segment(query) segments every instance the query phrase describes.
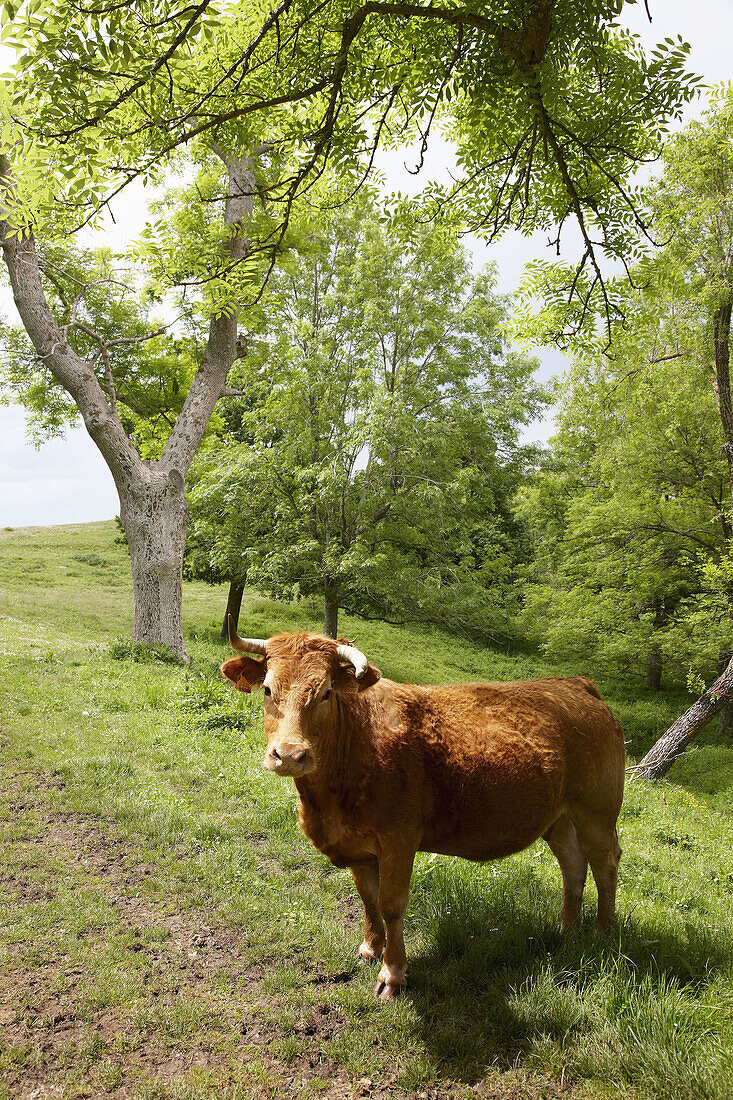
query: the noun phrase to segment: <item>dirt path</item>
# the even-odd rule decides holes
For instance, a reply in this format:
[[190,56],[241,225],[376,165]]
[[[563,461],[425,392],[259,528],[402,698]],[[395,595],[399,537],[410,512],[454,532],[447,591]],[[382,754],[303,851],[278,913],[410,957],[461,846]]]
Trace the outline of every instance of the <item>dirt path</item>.
[[[63,939],[46,938],[42,949],[31,951],[27,942],[11,943],[0,970],[0,1065],[8,1096],[28,1098],[87,1096],[168,1096],[198,1073],[198,1089],[183,1095],[218,1095],[215,1080],[238,1079],[232,1096],[318,1095],[333,1099],[388,1094],[360,1082],[352,1083],[341,1069],[321,1056],[318,1045],[337,1031],[344,1021],[324,1000],[309,1017],[288,1025],[285,1031],[310,1039],[308,1053],[284,1065],[268,1052],[272,1041],[283,1037],[283,1028],[277,1025],[277,1000],[262,991],[262,967],[249,965],[235,930],[212,926],[200,915],[153,907],[144,898],[144,880],[157,869],[136,861],[128,843],[114,835],[114,827],[71,814],[39,815],[40,829],[22,830],[15,843],[24,856],[11,871],[0,871],[0,884],[10,912],[32,924],[31,909],[50,904],[58,895],[58,879],[73,880],[76,889],[96,892],[110,913],[104,927],[76,933],[73,953]],[[143,996],[134,1003],[92,1010],[80,991],[86,979],[84,955],[92,961],[121,946],[136,958],[131,983],[141,985]],[[178,1019],[182,1005],[208,1022],[192,1036]],[[254,1052],[258,1065],[254,1081],[241,1074],[243,1054],[251,1061]],[[11,808],[16,825],[34,807],[22,801]],[[392,1097],[406,1095],[390,1089]]]
[[[148,864],[112,820],[48,810],[47,793],[37,774],[27,773],[0,789],[0,902],[3,926],[0,941],[0,1100],[70,1100],[103,1096],[126,1100],[260,1100],[284,1097],[348,1100],[369,1096],[379,1100],[444,1100],[479,1096],[487,1100],[527,1100],[520,1084],[443,1085],[408,1093],[394,1084],[399,1067],[381,1066],[380,1082],[353,1078],[323,1051],[324,1043],[350,1026],[352,1043],[358,1043],[358,1029],[328,999],[334,983],[350,979],[348,974],[318,975],[311,980],[314,995],[307,1009],[296,1009],[266,983],[273,966],[248,958],[244,933],[191,910],[184,898],[178,899],[161,866]],[[547,1081],[547,1091],[533,1089],[531,1096],[557,1100],[572,1092]]]

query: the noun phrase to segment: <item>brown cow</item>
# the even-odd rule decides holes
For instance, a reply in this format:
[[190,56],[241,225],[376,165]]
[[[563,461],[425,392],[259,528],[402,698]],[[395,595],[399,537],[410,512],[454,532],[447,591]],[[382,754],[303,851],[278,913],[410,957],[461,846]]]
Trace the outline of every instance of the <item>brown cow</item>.
[[365,907],[365,933],[358,954],[367,961],[384,956],[374,995],[391,998],[407,985],[403,923],[416,851],[447,854],[484,862],[520,851],[542,836],[558,860],[563,879],[562,929],[577,921],[589,862],[598,888],[597,930],[605,930],[613,920],[620,850],[615,827],[623,796],[625,750],[622,730],[590,680],[578,678],[441,686],[399,684],[385,679],[358,649],[315,634],[282,634],[266,640],[241,640],[230,625],[230,640],[236,649],[264,654],[262,662],[245,655],[225,661],[221,670],[242,692],[264,686],[265,769],[294,779],[300,798],[300,825],[307,836],[337,867],[349,867]]

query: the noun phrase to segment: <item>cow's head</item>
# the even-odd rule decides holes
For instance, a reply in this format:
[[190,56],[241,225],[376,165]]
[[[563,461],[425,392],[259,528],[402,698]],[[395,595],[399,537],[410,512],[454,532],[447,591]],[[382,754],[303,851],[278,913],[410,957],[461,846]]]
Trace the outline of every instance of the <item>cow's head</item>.
[[264,721],[267,745],[263,767],[280,775],[298,778],[316,770],[320,758],[330,749],[323,742],[334,729],[334,715],[339,695],[359,693],[378,681],[382,675],[357,648],[320,635],[300,633],[276,635],[268,640],[239,638],[229,617],[229,635],[232,646],[246,654],[258,653],[263,657],[259,660],[249,656],[239,656],[222,663],[222,672],[239,690],[247,692],[260,687],[264,689]]

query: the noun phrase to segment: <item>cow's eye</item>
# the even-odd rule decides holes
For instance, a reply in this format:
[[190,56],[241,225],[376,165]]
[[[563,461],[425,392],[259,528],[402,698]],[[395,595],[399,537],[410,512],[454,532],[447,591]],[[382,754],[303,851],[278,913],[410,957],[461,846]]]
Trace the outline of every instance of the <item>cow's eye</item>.
[[331,689],[329,689],[323,694],[322,698],[322,702],[328,699],[331,694]]
[[270,687],[265,685],[264,688],[264,693],[265,697],[271,697],[271,691]]

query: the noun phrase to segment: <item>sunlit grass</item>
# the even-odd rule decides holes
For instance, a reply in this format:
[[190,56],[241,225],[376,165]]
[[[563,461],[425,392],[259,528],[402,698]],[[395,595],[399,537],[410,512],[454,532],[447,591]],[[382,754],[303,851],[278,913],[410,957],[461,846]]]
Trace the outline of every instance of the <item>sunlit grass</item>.
[[[618,928],[603,941],[592,934],[595,891],[590,880],[581,930],[566,938],[559,935],[560,874],[548,850],[540,845],[501,863],[480,865],[428,855],[417,858],[407,922],[411,992],[393,1005],[377,1004],[372,997],[373,971],[356,967],[355,948],[360,938],[359,906],[348,874],[334,869],[299,833],[294,787],[262,772],[261,700],[230,691],[217,670],[226,650],[217,640],[224,591],[188,586],[186,619],[191,668],[135,660],[110,644],[129,629],[129,565],[110,524],[0,535],[0,684],[5,775],[0,812],[2,868],[13,882],[0,899],[0,966],[10,987],[15,967],[51,969],[58,995],[73,999],[77,1016],[90,1027],[106,1011],[127,1021],[127,1042],[191,1046],[205,1034],[217,1063],[179,1078],[160,1096],[278,1095],[279,1076],[315,1048],[350,1074],[412,1091],[482,1083],[531,1098],[551,1095],[547,1081],[588,1094],[727,1100],[733,1095],[733,749],[712,731],[673,771],[669,785],[629,787],[620,823],[622,857]],[[133,940],[100,876],[59,853],[41,858],[44,831],[57,816],[77,815],[125,842],[131,869],[144,863],[150,871],[136,886],[140,903],[161,914],[187,913],[232,931],[239,962],[210,975],[204,986],[176,992],[173,979],[153,997],[143,960],[166,933],[145,930]],[[340,625],[393,678],[432,681],[516,678],[557,672],[542,660],[472,646],[439,633],[346,619]],[[611,681],[601,685],[640,748],[650,743],[684,702],[680,695],[659,699]],[[315,604],[283,605],[248,595],[240,629],[249,636],[320,625]],[[95,1052],[70,1051],[67,1085],[116,1089],[125,1051],[107,1042]],[[0,1044],[0,1073],[27,1072],[39,1055],[37,1042]],[[296,1024],[325,1005],[339,1023],[320,1038]],[[271,1038],[253,1055],[240,1020],[255,1014]],[[45,1026],[30,995],[20,1005],[33,1035]],[[142,1072],[136,1096],[151,1087]]]

